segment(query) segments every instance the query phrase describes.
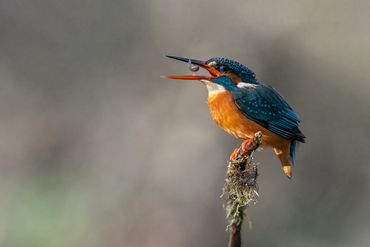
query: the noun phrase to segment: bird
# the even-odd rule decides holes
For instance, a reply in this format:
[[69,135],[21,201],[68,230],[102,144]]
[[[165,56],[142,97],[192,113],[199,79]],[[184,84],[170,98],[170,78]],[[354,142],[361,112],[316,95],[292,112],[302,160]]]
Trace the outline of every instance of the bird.
[[172,56],[165,57],[189,63],[189,68],[193,71],[197,71],[196,65],[208,71],[209,75],[188,75],[178,76],[174,75],[166,76],[161,76],[162,78],[182,80],[194,80],[202,82],[208,90],[208,105],[211,117],[216,124],[227,132],[235,137],[243,140],[241,146],[235,149],[229,158],[232,159],[241,151],[245,152],[247,145],[256,132],[261,131],[262,135],[262,147],[272,147],[282,166],[283,171],[288,178],[292,178],[292,170],[294,165],[295,151],[298,143],[304,143],[306,138],[299,128],[300,117],[280,94],[272,87],[257,79],[256,75],[251,69],[236,61],[229,59],[220,57],[216,57],[205,60],[192,59],[184,57]]

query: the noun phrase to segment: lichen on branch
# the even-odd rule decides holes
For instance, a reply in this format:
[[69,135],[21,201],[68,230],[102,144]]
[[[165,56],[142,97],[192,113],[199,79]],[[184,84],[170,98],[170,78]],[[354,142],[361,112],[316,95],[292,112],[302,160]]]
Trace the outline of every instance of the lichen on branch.
[[253,161],[253,152],[261,145],[262,133],[258,132],[254,134],[254,138],[249,141],[245,152],[238,153],[234,159],[228,162],[227,172],[222,196],[225,200],[226,217],[229,223],[227,229],[230,233],[229,246],[241,246],[240,235],[240,231],[244,218],[246,209],[251,205],[256,203],[258,198],[258,186],[257,181],[258,171],[257,166]]

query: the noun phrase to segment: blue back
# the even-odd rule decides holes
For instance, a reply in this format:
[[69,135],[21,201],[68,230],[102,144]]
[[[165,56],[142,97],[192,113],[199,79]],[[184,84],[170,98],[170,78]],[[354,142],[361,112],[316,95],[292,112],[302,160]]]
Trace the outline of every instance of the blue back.
[[222,76],[217,78],[213,78],[212,81],[223,86],[232,93],[235,104],[244,114],[248,118],[256,122],[265,128],[289,140],[296,140],[304,143],[304,136],[298,127],[300,120],[298,115],[289,105],[280,94],[271,87],[262,83],[252,84],[248,84],[244,87],[237,87],[228,76]]
[[304,136],[301,132],[298,127],[300,120],[298,115],[289,105],[282,96],[277,93],[272,87],[263,84],[259,84],[252,88],[242,88],[235,90],[232,92],[235,103],[242,112],[244,112],[247,117],[255,121],[264,127],[277,134],[287,139],[301,141],[299,142],[304,142]]

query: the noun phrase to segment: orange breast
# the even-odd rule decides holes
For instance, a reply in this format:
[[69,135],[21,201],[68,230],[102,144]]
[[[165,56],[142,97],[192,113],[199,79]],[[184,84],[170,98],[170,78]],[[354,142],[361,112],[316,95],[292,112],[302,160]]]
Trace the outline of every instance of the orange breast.
[[244,139],[251,138],[257,131],[261,131],[263,135],[262,144],[275,147],[279,147],[282,145],[286,145],[288,141],[263,127],[253,121],[249,119],[238,109],[233,100],[231,93],[227,91],[223,91],[218,93],[210,94],[208,98],[208,104],[212,118],[217,124],[219,126],[232,135],[238,138]]

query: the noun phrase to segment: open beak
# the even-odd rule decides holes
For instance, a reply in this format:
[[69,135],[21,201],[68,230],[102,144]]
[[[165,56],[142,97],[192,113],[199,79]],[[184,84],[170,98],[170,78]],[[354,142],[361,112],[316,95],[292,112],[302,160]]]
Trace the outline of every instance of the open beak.
[[166,57],[181,61],[195,65],[196,65],[207,70],[208,71],[210,75],[209,76],[193,75],[189,75],[177,76],[173,75],[167,76],[161,76],[161,78],[175,79],[184,80],[209,80],[212,78],[220,76],[221,74],[219,71],[214,68],[207,65],[205,61],[198,60],[194,59],[180,57],[174,56],[166,56]]

